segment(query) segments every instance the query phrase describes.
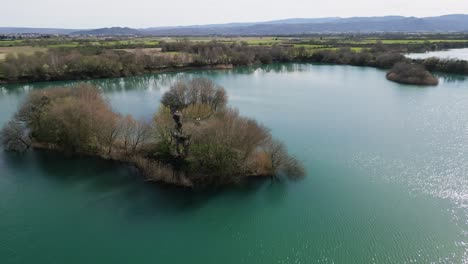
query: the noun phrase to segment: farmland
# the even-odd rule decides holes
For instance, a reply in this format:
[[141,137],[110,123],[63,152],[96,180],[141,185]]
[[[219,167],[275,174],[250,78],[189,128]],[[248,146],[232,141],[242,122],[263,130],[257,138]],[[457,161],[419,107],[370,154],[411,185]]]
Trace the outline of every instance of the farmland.
[[[160,43],[164,42],[168,43],[189,41],[195,43],[205,43],[213,41],[224,44],[229,44],[240,43],[244,45],[264,47],[281,46],[290,46],[299,49],[303,49],[310,53],[315,51],[334,50],[344,47],[357,51],[371,47],[377,44],[412,51],[421,51],[457,47],[464,47],[468,46],[468,35],[464,34],[408,35],[401,34],[397,35],[385,34],[383,35],[320,35],[293,37],[277,37],[273,36],[245,37],[131,37],[109,37],[105,38],[93,37],[86,38],[58,37],[46,39],[32,39],[0,40],[0,60],[3,60],[8,53],[19,54],[17,53],[32,54],[37,51],[46,51],[49,49],[69,49],[87,47],[91,46],[106,49],[118,49],[128,51],[136,49],[141,49],[151,53],[160,47]],[[424,46],[424,50],[420,49]]]
[[6,56],[8,54],[14,54],[23,53],[27,55],[30,55],[34,53],[35,52],[42,51],[46,51],[47,49],[48,48],[41,47],[21,46],[15,46],[11,47],[0,47],[0,60],[3,60]]

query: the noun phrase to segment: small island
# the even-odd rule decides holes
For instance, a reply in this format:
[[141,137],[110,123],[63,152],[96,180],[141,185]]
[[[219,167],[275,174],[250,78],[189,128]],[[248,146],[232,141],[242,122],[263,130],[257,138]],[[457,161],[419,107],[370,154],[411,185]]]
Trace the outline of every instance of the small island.
[[388,80],[395,82],[404,84],[419,85],[433,86],[438,85],[438,80],[433,74],[426,70],[424,66],[419,64],[414,64],[403,62],[396,63],[388,72],[386,76]]
[[224,88],[207,79],[195,79],[175,83],[163,96],[159,108],[151,122],[137,120],[129,115],[125,116],[113,111],[97,87],[87,84],[77,84],[73,86],[32,91],[14,116],[1,131],[1,142],[6,150],[22,152],[30,148],[44,149],[82,155],[88,155],[129,164],[139,169],[149,181],[153,181],[189,187],[226,185],[238,183],[253,177],[269,178],[281,175],[294,179],[304,176],[304,169],[298,160],[289,155],[284,145],[273,138],[269,130],[253,119],[240,116],[237,110],[227,106],[227,95]]

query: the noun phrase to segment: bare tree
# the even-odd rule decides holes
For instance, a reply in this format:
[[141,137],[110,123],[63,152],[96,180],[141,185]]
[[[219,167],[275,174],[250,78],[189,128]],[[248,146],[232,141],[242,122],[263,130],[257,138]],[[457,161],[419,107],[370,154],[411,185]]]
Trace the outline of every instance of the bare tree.
[[97,132],[99,133],[100,139],[103,145],[107,147],[107,153],[109,156],[112,152],[113,147],[117,139],[120,135],[122,131],[123,126],[122,117],[111,111],[107,111],[100,114],[99,121],[100,122],[99,126],[100,128]]
[[148,143],[148,141],[152,132],[152,128],[149,122],[139,121],[136,124],[136,128],[133,139],[131,142],[131,151],[135,153],[138,149],[139,148],[146,143]]
[[282,172],[286,174],[290,178],[294,179],[302,177],[304,174],[304,169],[302,165],[296,158],[289,155],[285,146],[282,142],[275,140],[270,138],[265,145],[265,152],[269,155],[271,162],[272,175],[275,176]]
[[2,144],[6,150],[12,151],[16,151],[21,152],[26,150],[31,146],[31,141],[27,135],[24,126],[19,122],[14,120],[8,122],[3,128],[0,132],[0,139]]
[[130,116],[123,117],[122,132],[122,137],[123,147],[126,154],[132,154],[136,153],[139,147],[144,144],[149,140],[152,130],[151,126],[149,123],[142,121],[138,121],[134,119],[134,118]]
[[225,90],[210,80],[205,78],[196,78],[187,82],[181,81],[174,84],[169,91],[164,94],[161,101],[164,106],[170,107],[172,111],[181,110],[191,105],[203,104],[208,105],[215,111],[219,110],[227,104],[227,96]]

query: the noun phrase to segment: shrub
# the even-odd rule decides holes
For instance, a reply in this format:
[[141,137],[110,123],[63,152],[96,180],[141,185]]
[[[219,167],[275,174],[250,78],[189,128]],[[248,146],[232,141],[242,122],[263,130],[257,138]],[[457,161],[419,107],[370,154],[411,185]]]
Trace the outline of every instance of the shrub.
[[430,72],[425,69],[423,65],[415,64],[411,64],[402,62],[396,64],[387,74],[387,79],[395,82],[407,84],[428,85],[437,85],[439,80],[430,73]]

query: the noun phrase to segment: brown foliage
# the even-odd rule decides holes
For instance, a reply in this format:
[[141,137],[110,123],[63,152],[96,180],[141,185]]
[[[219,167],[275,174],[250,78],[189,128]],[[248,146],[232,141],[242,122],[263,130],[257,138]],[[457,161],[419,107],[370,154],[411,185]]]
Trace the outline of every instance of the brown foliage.
[[212,82],[202,79],[197,79],[187,82],[178,82],[164,95],[163,103],[166,107],[161,108],[154,119],[160,145],[160,152],[165,145],[165,155],[176,157],[176,139],[171,137],[171,132],[175,129],[168,106],[178,105],[176,108],[183,117],[183,125],[184,133],[190,136],[190,145],[188,151],[188,155],[184,156],[184,169],[197,184],[224,184],[232,182],[237,182],[248,176],[268,175],[272,176],[283,172],[290,177],[297,177],[303,174],[303,169],[297,160],[290,156],[283,145],[273,140],[270,131],[252,119],[240,116],[237,110],[224,107],[213,110],[212,105],[213,100],[202,98],[213,98],[204,94],[213,95]]
[[423,65],[400,62],[395,65],[387,74],[387,79],[395,82],[407,84],[426,85],[437,85],[439,80],[430,73],[430,72],[425,69]]
[[[212,85],[208,80],[198,79],[196,81],[178,82],[165,94],[166,102],[165,106],[161,107],[154,119],[158,144],[157,152],[168,160],[177,160],[176,144],[176,140],[171,136],[175,124],[172,118],[172,112],[168,107],[170,102],[184,102],[179,104],[178,111],[182,115],[184,133],[190,137],[190,144],[187,155],[183,157],[182,169],[195,184],[203,184],[207,185],[237,182],[248,176],[271,176],[283,173],[292,178],[300,177],[304,171],[299,162],[288,154],[284,145],[272,139],[270,131],[253,119],[240,116],[236,109],[226,108],[224,105],[215,112],[211,106],[211,100],[203,100],[200,92],[193,91],[208,91],[207,94],[213,94],[211,89]],[[204,88],[205,83],[209,88]]]
[[148,123],[140,121],[135,120],[133,117],[128,115],[121,119],[121,124],[122,122],[121,144],[126,154],[135,154],[139,149],[143,145],[144,145],[150,141],[150,137],[152,132],[152,127]]

